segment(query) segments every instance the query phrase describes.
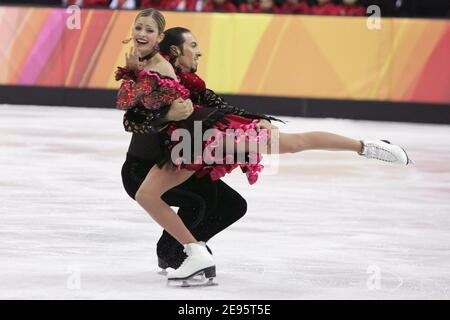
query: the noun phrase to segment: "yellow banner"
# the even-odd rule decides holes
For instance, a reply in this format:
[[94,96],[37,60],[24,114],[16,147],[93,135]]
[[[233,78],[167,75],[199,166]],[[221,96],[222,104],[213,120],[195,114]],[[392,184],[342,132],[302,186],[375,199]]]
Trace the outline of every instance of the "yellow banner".
[[[381,19],[381,29],[369,30],[365,17],[337,17],[249,14],[195,13],[166,12],[167,27],[182,26],[191,30],[198,39],[203,55],[200,61],[199,73],[206,81],[208,87],[222,93],[234,94],[344,99],[407,101],[439,103],[450,103],[450,24],[449,20],[399,19],[389,18]],[[124,64],[124,56],[129,47],[120,42],[129,36],[136,12],[105,10],[81,10],[80,29],[69,29],[66,23],[71,14],[62,9],[9,7],[0,7],[0,27],[2,38],[0,45],[0,84],[12,85],[59,86],[86,88],[118,88],[118,83],[114,81],[114,71],[116,66]]]

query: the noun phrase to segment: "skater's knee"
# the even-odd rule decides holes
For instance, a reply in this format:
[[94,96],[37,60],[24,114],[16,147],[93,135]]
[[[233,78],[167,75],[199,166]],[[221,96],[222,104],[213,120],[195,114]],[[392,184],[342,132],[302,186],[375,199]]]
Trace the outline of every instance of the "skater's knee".
[[232,213],[233,221],[234,222],[240,219],[246,214],[247,210],[247,202],[244,198],[240,197],[236,199],[235,200],[235,205],[233,206],[233,210],[234,209]]
[[142,206],[145,201],[146,203],[147,198],[146,194],[140,189],[139,188],[135,194],[135,199],[138,204]]
[[160,196],[157,191],[150,187],[145,187],[141,186],[137,191],[135,195],[135,198],[139,205],[143,206],[144,204],[148,205],[155,202]]
[[246,214],[247,210],[247,201],[243,198],[240,199],[239,209],[237,211],[240,219],[242,217]]

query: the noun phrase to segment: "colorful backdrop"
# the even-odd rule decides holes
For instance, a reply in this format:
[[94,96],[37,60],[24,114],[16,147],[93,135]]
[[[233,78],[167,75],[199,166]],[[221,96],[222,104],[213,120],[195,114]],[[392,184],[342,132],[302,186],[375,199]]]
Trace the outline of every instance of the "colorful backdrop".
[[[184,26],[192,30],[198,39],[203,53],[198,73],[206,80],[208,87],[222,93],[236,94],[343,99],[382,100],[413,102],[450,103],[450,21],[417,19],[381,19],[381,30],[368,30],[365,18],[301,16],[251,14],[195,13],[165,12],[168,26]],[[71,14],[62,9],[38,8],[0,7],[0,85],[59,86],[82,88],[118,88],[113,76],[116,66],[123,65],[125,52],[129,49],[129,45],[122,45],[121,40],[128,38],[136,11],[81,10],[81,29],[68,30],[65,23]]]

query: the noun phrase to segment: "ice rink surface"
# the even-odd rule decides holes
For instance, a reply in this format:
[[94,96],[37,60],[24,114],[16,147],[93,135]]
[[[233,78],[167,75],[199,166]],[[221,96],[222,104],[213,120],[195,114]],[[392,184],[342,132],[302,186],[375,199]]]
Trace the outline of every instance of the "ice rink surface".
[[280,157],[278,173],[263,172],[255,185],[250,186],[243,174],[237,171],[223,179],[246,198],[249,207],[245,217],[209,241],[217,266],[217,287],[197,288],[169,288],[163,275],[158,274],[155,246],[162,230],[124,191],[119,173],[131,136],[122,129],[122,111],[110,109],[22,106],[0,105],[0,299],[450,299],[450,126],[331,119],[283,118],[289,122],[279,127],[284,131],[328,131],[359,139],[388,139],[406,149],[417,165],[405,167],[367,159],[350,152],[311,151]]

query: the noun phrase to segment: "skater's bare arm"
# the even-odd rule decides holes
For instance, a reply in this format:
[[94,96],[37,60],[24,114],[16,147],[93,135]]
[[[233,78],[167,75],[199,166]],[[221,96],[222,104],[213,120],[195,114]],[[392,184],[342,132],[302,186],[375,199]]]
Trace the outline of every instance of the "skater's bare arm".
[[269,131],[273,129],[279,129],[269,121],[265,119],[260,119],[257,124],[256,126],[256,130],[259,132],[262,129],[268,129]]
[[125,53],[126,68],[127,68],[133,71],[140,70],[142,70],[143,66],[142,62],[139,61],[139,55],[136,49],[137,48],[131,47],[129,53]]
[[179,121],[183,120],[187,118],[192,114],[193,110],[193,105],[191,100],[189,99],[183,100],[182,98],[178,98],[178,99],[174,101],[170,107],[169,111],[163,119],[163,120],[168,121]]
[[164,129],[166,123],[173,121],[180,121],[186,119],[190,116],[193,111],[193,107],[191,99],[184,100],[181,98],[179,98],[173,102],[168,111],[166,115],[154,121],[154,127],[160,130]]

